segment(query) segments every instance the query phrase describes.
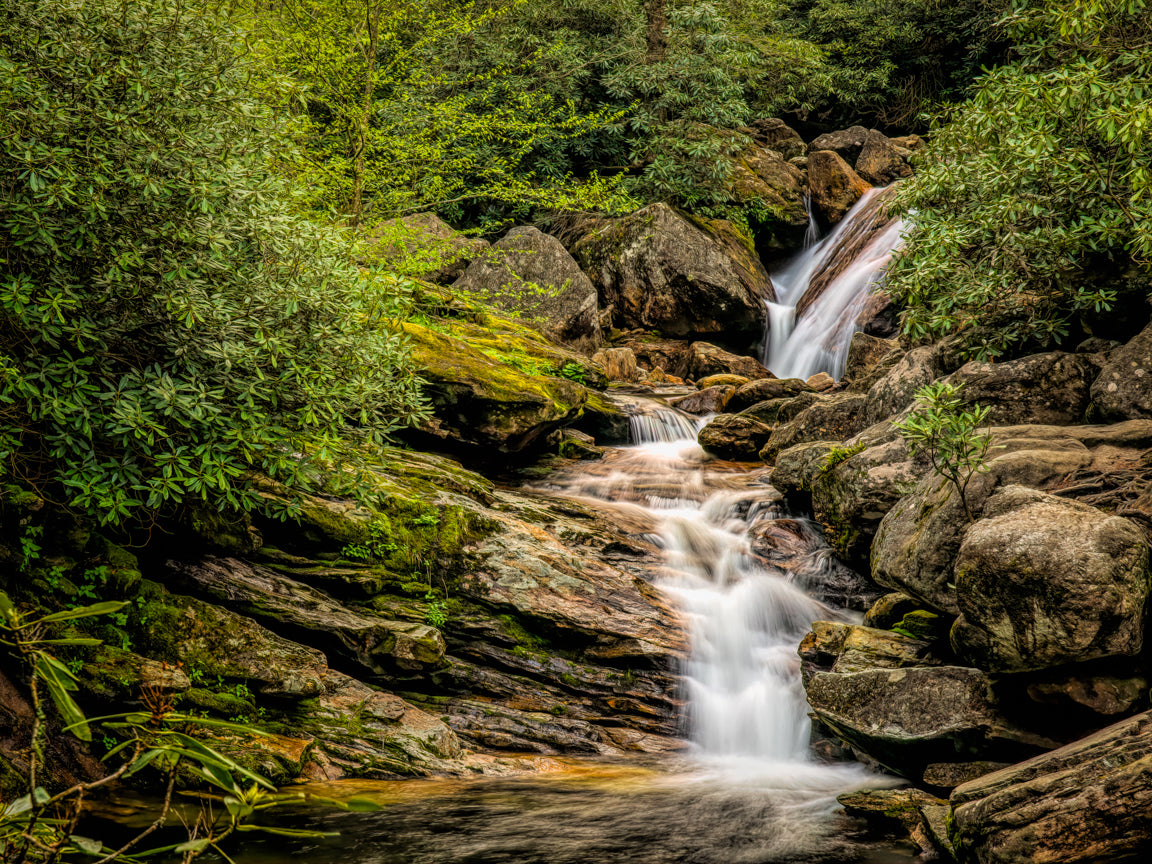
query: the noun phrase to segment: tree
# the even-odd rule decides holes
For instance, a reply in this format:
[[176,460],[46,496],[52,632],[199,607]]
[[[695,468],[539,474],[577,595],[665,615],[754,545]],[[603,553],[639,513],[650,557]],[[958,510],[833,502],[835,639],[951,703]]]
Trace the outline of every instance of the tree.
[[[610,210],[632,203],[618,193],[617,184],[594,175],[575,178],[564,172],[540,170],[533,155],[587,134],[614,118],[609,110],[578,111],[541,88],[519,87],[518,66],[489,65],[475,69],[459,62],[475,39],[501,22],[522,0],[477,13],[472,6],[434,0],[287,0],[274,4],[253,3],[246,22],[255,36],[255,49],[263,70],[265,96],[297,114],[301,161],[280,160],[297,183],[313,189],[313,203],[356,224],[426,210],[459,215],[465,208],[494,203],[502,213],[526,213],[533,207]],[[518,62],[531,65],[531,54]]]
[[0,479],[109,524],[197,499],[225,509],[265,506],[253,484],[260,474],[307,488],[316,461],[334,459],[426,415],[404,340],[390,324],[403,309],[404,285],[365,275],[349,264],[349,246],[338,232],[298,215],[292,192],[267,166],[265,158],[286,148],[283,124],[247,92],[250,71],[238,59],[239,35],[226,16],[175,0],[10,0],[0,10],[0,258]]
[[1152,20],[1146,0],[1085,0],[1069,4],[1017,2],[1003,26],[1019,46],[1017,61],[983,75],[970,101],[949,111],[936,124],[930,148],[914,182],[906,185],[900,201],[912,220],[904,251],[888,270],[888,290],[905,306],[904,329],[914,338],[932,338],[959,331],[970,355],[989,358],[1060,343],[1074,334],[1082,317],[1104,314],[1118,303],[1144,298],[1152,253],[1152,126]]

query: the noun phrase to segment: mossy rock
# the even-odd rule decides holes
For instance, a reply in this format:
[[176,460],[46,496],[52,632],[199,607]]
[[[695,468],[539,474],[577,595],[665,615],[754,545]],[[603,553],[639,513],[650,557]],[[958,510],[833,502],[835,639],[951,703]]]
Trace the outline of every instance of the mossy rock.
[[425,391],[432,403],[434,416],[420,430],[452,445],[508,453],[523,451],[542,441],[548,433],[574,420],[587,400],[589,390],[573,380],[523,371],[490,356],[468,342],[409,322],[404,328],[411,340],[414,363],[418,373],[426,382]]

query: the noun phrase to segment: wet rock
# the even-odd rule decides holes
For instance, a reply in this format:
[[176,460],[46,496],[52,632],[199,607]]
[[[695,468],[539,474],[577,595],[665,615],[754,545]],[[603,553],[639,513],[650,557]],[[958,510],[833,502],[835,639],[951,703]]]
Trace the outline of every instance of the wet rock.
[[422,623],[390,620],[371,611],[349,608],[323,592],[263,567],[239,560],[209,556],[197,562],[168,561],[168,571],[181,584],[243,613],[265,621],[271,626],[284,629],[312,644],[322,645],[329,653],[356,664],[370,674],[387,676],[431,670],[443,663],[445,648],[443,636],[438,630]]
[[756,145],[744,148],[732,158],[733,169],[730,178],[730,202],[736,206],[756,204],[765,216],[751,220],[757,249],[766,258],[789,253],[801,245],[809,221],[804,199],[804,176],[801,170],[774,148]]
[[875,828],[883,830],[901,829],[910,834],[921,825],[921,807],[928,805],[943,806],[947,801],[916,788],[901,788],[858,791],[839,795],[837,800],[849,816],[866,820]]
[[749,380],[770,379],[775,377],[758,361],[751,357],[733,354],[707,342],[694,342],[689,347],[687,375],[697,379],[718,374],[742,376]]
[[809,520],[789,519],[765,519],[757,522],[750,528],[748,537],[753,553],[772,566],[784,571],[811,596],[824,603],[841,608],[864,610],[876,600],[878,590],[868,577],[852,569],[838,559],[816,525]]
[[[969,522],[959,496],[951,484],[928,472],[881,518],[871,549],[872,577],[877,583],[911,595],[932,610],[957,615],[959,611],[955,595],[953,566]],[[1041,488],[1056,483],[1075,469],[1091,464],[1092,456],[1085,446],[1071,437],[1052,437],[1052,427],[1023,427],[993,429],[996,456],[988,461],[988,472],[974,475],[965,494],[972,513],[978,517],[986,500],[1001,486],[1015,484]]]
[[848,673],[879,669],[935,665],[930,656],[930,646],[928,642],[918,639],[913,639],[899,633],[862,626],[852,626],[844,641],[838,657],[832,669],[836,673]]
[[551,432],[577,418],[588,396],[586,388],[575,382],[559,377],[529,375],[484,354],[471,345],[441,333],[409,323],[404,328],[411,340],[414,365],[426,383],[424,391],[433,406],[434,418],[423,428],[424,432],[457,446],[463,444],[499,452],[519,452],[539,442]]
[[891,357],[894,363],[900,347],[898,340],[878,338],[863,332],[858,332],[852,335],[847,356],[843,379],[852,384],[865,380],[875,371],[885,359]]
[[499,308],[522,313],[530,320],[538,320],[543,331],[556,340],[583,350],[592,350],[603,342],[600,330],[596,289],[559,240],[532,227],[518,227],[511,230],[493,245],[489,253],[475,258],[464,273],[453,285],[453,289],[489,299]]
[[819,440],[840,440],[849,438],[864,429],[863,414],[867,399],[863,394],[840,393],[824,396],[789,420],[778,426],[761,453],[763,461],[772,461],[779,452],[800,443]]
[[875,186],[885,186],[899,179],[910,176],[913,172],[897,148],[881,133],[875,130],[868,130],[865,135],[862,148],[854,164],[856,172],[865,180]]
[[744,416],[751,417],[769,425],[774,426],[781,422],[791,414],[794,407],[793,399],[781,398],[756,403],[738,412]]
[[800,643],[797,653],[801,659],[801,670],[802,680],[806,689],[812,676],[819,672],[828,672],[836,661],[851,630],[851,625],[841,622],[815,621]]
[[998,712],[988,677],[981,670],[951,666],[869,670],[842,674],[822,672],[813,675],[807,686],[808,700],[817,718],[843,740],[901,776],[919,780],[927,764],[961,758],[973,760],[1002,758],[1006,761],[1056,746],[1054,742],[1016,727]]
[[571,253],[597,287],[603,307],[611,307],[614,321],[619,328],[650,328],[670,336],[718,333],[737,340],[744,333],[752,340],[760,336],[765,315],[764,302],[774,297],[769,278],[750,241],[729,223],[719,220],[690,220],[666,204],[658,203],[618,220],[576,242]]
[[589,393],[579,416],[573,424],[573,428],[591,435],[600,444],[609,445],[626,444],[630,443],[630,422],[628,416],[621,407],[595,391]]
[[807,147],[801,136],[781,119],[777,118],[767,118],[754,121],[746,132],[761,146],[779,153],[784,159],[789,160],[802,155],[806,153]]
[[593,436],[573,429],[560,430],[560,439],[558,443],[558,453],[565,458],[586,460],[602,458],[605,452],[603,448],[596,446]]
[[914,611],[918,608],[917,601],[905,594],[898,592],[893,592],[881,596],[865,614],[864,619],[864,626],[882,629],[888,629],[900,622],[907,613]]
[[778,399],[790,399],[809,389],[807,384],[801,379],[794,378],[788,379],[766,378],[758,380],[751,381],[738,388],[730,404],[733,411],[739,411],[761,402]]
[[454,230],[436,215],[430,212],[416,214],[383,222],[374,229],[371,237],[365,240],[360,254],[366,260],[387,265],[401,258],[405,260],[407,270],[426,280],[447,286],[461,276],[472,261],[484,254],[490,244],[481,238],[469,237]]
[[941,805],[933,804],[924,804],[919,807],[922,818],[923,835],[932,846],[932,850],[921,848],[926,857],[930,852],[946,861],[955,861],[959,860],[959,854],[949,835],[948,824],[950,809],[946,803]]
[[816,518],[831,529],[838,536],[837,549],[852,561],[865,560],[881,520],[928,470],[925,459],[912,457],[903,441],[898,439],[853,453],[854,446],[844,448],[840,455],[848,455],[811,477],[812,503]]
[[736,388],[730,385],[722,385],[708,387],[683,397],[679,397],[669,400],[669,404],[687,413],[699,415],[706,414],[719,414],[724,411]]
[[140,604],[145,619],[132,634],[137,649],[155,659],[214,678],[243,682],[255,692],[267,696],[296,700],[315,697],[322,693],[328,668],[324,653],[285,639],[249,618],[225,608],[171,593],[154,583],[144,582]]
[[808,165],[809,183],[813,204],[828,223],[836,225],[871,186],[859,176],[842,157],[833,151],[824,150],[810,152]]
[[1066,425],[1082,423],[1089,403],[1089,388],[1098,371],[1089,356],[1062,352],[1050,352],[1001,363],[968,362],[948,378],[949,382],[963,385],[961,396],[965,403],[986,405],[991,408],[988,419],[989,425],[1005,426],[1019,424]]
[[754,461],[772,434],[772,427],[753,418],[742,415],[720,414],[707,424],[698,434],[698,444],[708,452],[720,458],[747,461]]
[[1093,864],[1100,861],[1143,861],[1152,849],[1152,833],[1147,816],[1152,808],[1152,713],[1144,713],[1120,722],[1076,742],[960,786],[951,795],[954,835],[971,859],[982,864],[1006,864],[1024,861],[1043,861]]
[[749,378],[739,375],[721,373],[707,376],[698,380],[696,384],[698,389],[703,389],[715,386],[730,386],[738,389],[742,386],[748,383]]
[[603,367],[609,380],[614,381],[630,382],[638,380],[639,376],[638,371],[637,359],[633,351],[628,348],[607,348],[594,354],[592,359]]
[[835,385],[835,381],[828,373],[822,372],[809,377],[805,382],[809,388],[817,392],[821,392],[832,389]]
[[446,772],[459,773],[464,766],[450,762],[462,756],[459,741],[446,724],[392,694],[379,691],[338,672],[330,671],[324,675],[324,688],[316,707],[298,717],[294,723],[294,732],[316,738],[315,748],[322,753],[331,779],[342,776],[378,779]]
[[1145,418],[1152,418],[1152,325],[1149,325],[1122,347],[1115,349],[1091,386],[1091,400],[1094,413],[1102,420],[1111,421]]
[[854,164],[863,149],[868,130],[861,126],[854,126],[847,129],[822,134],[809,143],[807,150],[810,157],[818,151],[833,151],[849,164]]
[[960,616],[952,628],[952,644],[960,655],[984,669],[1000,672],[1019,672],[1108,657],[1138,655],[1143,645],[1143,630],[1149,590],[1148,544],[1142,532],[1127,520],[1104,513],[1093,508],[1018,486],[1008,486],[987,500],[980,520],[968,530],[955,563],[955,590]]

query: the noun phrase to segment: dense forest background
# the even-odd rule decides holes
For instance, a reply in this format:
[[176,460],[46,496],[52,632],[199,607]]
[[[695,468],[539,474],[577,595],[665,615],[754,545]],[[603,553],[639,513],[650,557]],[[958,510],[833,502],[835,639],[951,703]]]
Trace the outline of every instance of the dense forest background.
[[421,288],[408,277],[430,268],[393,237],[397,216],[432,211],[459,228],[492,236],[515,223],[553,224],[565,214],[626,212],[656,200],[746,226],[771,216],[772,203],[735,191],[733,167],[757,120],[779,115],[810,134],[852,123],[926,135],[931,142],[900,199],[914,226],[889,281],[912,339],[962,333],[971,353],[991,358],[1062,340],[1084,315],[1101,317],[1146,291],[1149,226],[1150,25],[1144,0],[1081,0],[1077,3],[793,0],[496,0],[466,4],[443,0],[11,0],[0,13],[0,159],[4,177],[0,351],[0,456],[5,484],[113,523],[196,499],[231,508],[265,506],[248,485],[257,474],[307,486],[310,460],[340,459],[427,415],[398,322],[420,312]]

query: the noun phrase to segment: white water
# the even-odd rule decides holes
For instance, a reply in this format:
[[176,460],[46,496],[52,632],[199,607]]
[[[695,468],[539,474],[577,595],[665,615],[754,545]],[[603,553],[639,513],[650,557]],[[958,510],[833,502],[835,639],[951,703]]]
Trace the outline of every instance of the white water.
[[824,371],[837,378],[843,373],[851,338],[856,329],[856,319],[864,309],[873,288],[881,278],[892,255],[900,245],[903,222],[893,219],[821,293],[819,297],[796,322],[795,309],[814,277],[830,262],[847,235],[862,228],[860,221],[880,218],[873,201],[883,190],[873,189],[864,195],[830,234],[802,252],[772,276],[778,303],[768,303],[769,332],[764,354],[765,365],[780,378],[805,378]]
[[[781,494],[752,475],[711,462],[695,441],[695,424],[677,411],[648,402],[636,445],[611,451],[602,463],[587,466],[580,474],[556,479],[563,492],[616,508],[634,524],[646,524],[663,549],[666,574],[660,585],[684,614],[691,647],[682,671],[687,705],[686,730],[703,764],[733,777],[787,790],[800,800],[830,802],[828,796],[876,779],[856,765],[822,765],[809,752],[810,725],[796,648],[813,621],[845,617],[809,596],[799,586],[819,579],[819,565],[810,573],[785,573],[752,554],[748,530],[760,521],[788,516],[780,508]],[[677,439],[666,434],[673,428],[684,430]]]

